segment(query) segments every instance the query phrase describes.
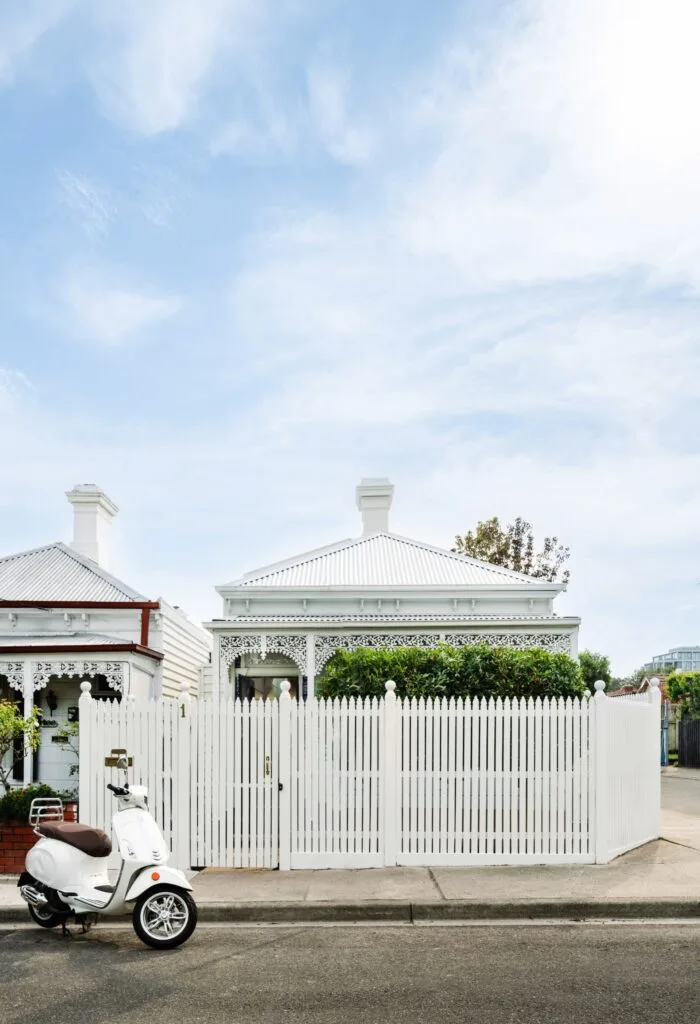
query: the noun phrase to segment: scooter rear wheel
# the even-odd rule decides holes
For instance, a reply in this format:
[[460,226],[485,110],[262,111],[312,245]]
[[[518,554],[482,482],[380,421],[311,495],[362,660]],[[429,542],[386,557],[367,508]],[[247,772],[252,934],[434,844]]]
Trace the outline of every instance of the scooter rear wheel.
[[29,913],[33,921],[41,927],[49,929],[55,928],[66,920],[68,915],[59,913],[47,908],[42,908],[36,907],[30,904],[28,907]]
[[148,890],[136,903],[133,913],[133,926],[137,936],[146,944],[157,949],[170,949],[179,946],[189,938],[195,929],[197,922],[197,909],[195,901],[188,891],[165,885]]

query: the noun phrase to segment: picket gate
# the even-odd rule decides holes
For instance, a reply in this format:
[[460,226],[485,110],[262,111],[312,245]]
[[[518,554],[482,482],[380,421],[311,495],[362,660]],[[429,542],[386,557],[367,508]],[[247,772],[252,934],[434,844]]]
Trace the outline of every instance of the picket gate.
[[133,758],[132,781],[148,786],[150,804],[180,867],[281,868],[373,867],[397,865],[450,865],[603,863],[658,836],[660,823],[659,694],[655,686],[642,701],[609,700],[599,686],[594,699],[496,700],[398,700],[390,682],[384,698],[292,701],[285,683],[279,700],[262,702],[170,700],[121,702],[93,700],[85,682],[80,704],[80,820],[109,829],[114,800],[105,787],[115,774],[103,761],[113,749],[126,749]]

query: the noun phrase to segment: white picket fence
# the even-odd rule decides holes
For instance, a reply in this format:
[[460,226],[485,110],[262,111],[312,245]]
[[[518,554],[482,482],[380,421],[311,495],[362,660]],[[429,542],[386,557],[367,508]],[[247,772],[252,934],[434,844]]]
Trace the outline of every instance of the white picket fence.
[[80,820],[108,828],[114,800],[105,785],[116,776],[103,762],[113,749],[126,749],[133,758],[132,779],[149,787],[150,804],[181,867],[200,866],[279,868],[367,867],[397,865],[539,864],[605,862],[658,836],[660,815],[659,694],[655,687],[644,701],[611,701],[599,690],[593,700],[397,700],[390,682],[384,699],[292,701],[285,687],[279,701],[171,701],[92,701],[87,682],[80,703]]

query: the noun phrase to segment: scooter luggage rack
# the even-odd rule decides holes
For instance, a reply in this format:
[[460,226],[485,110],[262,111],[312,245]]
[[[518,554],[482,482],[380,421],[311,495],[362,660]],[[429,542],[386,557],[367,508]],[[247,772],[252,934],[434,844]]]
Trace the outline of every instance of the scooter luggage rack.
[[42,824],[49,821],[56,822],[64,822],[64,808],[63,803],[60,798],[55,797],[51,798],[34,798],[30,806],[29,823],[32,827],[35,834],[40,835],[37,828]]

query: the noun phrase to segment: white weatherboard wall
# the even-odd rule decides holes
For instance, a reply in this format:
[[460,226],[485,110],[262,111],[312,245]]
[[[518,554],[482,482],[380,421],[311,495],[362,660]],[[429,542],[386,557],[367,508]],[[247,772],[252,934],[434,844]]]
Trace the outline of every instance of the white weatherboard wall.
[[106,785],[115,775],[103,762],[113,748],[126,748],[134,759],[134,780],[149,786],[151,805],[181,867],[199,866],[307,868],[411,865],[603,863],[658,836],[660,816],[659,688],[654,686],[645,701],[610,701],[600,689],[594,700],[398,701],[389,682],[384,700],[291,700],[285,682],[279,701],[127,701],[120,703],[91,700],[87,683],[81,700],[80,819],[107,828],[113,811]]
[[212,642],[210,634],[194,624],[178,609],[172,607],[160,598],[160,629],[159,644],[164,656],[162,664],[162,696],[177,697],[181,691],[183,681],[189,686],[189,692],[194,696],[199,694],[201,668],[209,662]]

